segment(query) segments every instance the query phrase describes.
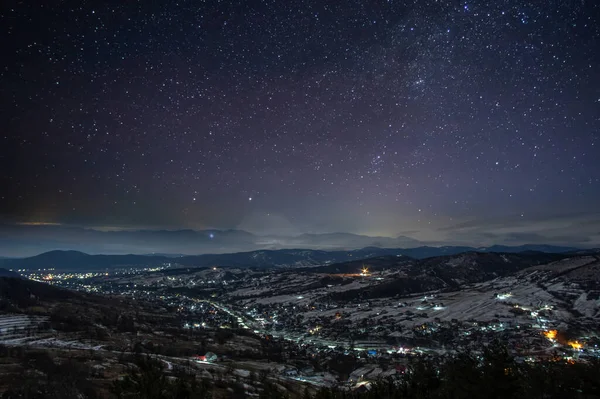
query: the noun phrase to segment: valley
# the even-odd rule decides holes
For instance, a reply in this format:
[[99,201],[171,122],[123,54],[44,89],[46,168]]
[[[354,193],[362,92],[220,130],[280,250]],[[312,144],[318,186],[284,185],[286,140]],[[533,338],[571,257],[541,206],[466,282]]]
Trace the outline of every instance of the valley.
[[[418,260],[398,254],[319,266],[289,268],[223,267],[183,267],[171,263],[79,273],[50,270],[21,273],[32,280],[5,279],[8,312],[0,318],[0,345],[56,351],[88,351],[103,359],[96,365],[103,367],[140,352],[154,355],[168,370],[184,366],[213,379],[249,379],[250,374],[270,369],[269,381],[290,383],[289,392],[301,391],[305,383],[312,387],[352,387],[392,376],[399,377],[414,359],[448,358],[466,351],[477,354],[496,342],[502,342],[518,362],[560,361],[586,363],[600,358],[598,330],[600,311],[600,255],[593,254],[501,253],[470,252]],[[340,364],[333,359],[347,359]]]

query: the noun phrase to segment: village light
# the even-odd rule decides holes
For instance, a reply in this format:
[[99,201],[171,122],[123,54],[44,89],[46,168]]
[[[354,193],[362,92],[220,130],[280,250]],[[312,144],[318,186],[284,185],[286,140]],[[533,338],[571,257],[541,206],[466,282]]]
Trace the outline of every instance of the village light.
[[569,341],[568,343],[573,349],[577,350],[581,350],[582,348],[582,344],[577,341]]

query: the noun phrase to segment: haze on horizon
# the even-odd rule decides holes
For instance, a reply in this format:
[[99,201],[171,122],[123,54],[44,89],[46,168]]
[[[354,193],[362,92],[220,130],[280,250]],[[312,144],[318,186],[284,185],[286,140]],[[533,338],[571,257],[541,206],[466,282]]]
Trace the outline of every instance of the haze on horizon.
[[[544,236],[530,229],[535,223],[525,222],[510,225],[515,230],[507,230],[507,223],[498,221],[498,234],[482,231],[479,225],[466,223],[438,232],[448,238],[444,240],[419,240],[406,235],[400,235],[395,237],[362,235],[347,233],[297,234],[257,234],[237,229],[220,230],[216,229],[199,230],[185,229],[139,229],[135,228],[117,229],[105,227],[101,229],[51,224],[0,225],[0,256],[11,257],[31,256],[54,250],[75,250],[93,254],[148,254],[157,253],[194,255],[210,253],[226,253],[250,251],[262,249],[289,249],[348,250],[368,247],[391,248],[414,248],[424,246],[435,246],[488,247],[496,245],[514,246],[527,245],[549,245],[576,248],[586,248],[597,247],[596,243],[580,235],[581,227],[571,235],[562,235],[568,227],[558,219],[553,229],[546,223]],[[591,229],[598,226],[591,224]]]

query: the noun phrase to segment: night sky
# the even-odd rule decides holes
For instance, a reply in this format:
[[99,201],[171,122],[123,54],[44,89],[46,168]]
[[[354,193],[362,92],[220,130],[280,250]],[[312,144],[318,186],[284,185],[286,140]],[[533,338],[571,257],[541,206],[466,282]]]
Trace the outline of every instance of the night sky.
[[98,228],[241,229],[260,234],[293,234],[336,231],[388,236],[406,235],[421,240],[519,243],[533,241],[596,245],[600,240],[600,4],[595,1],[352,1],[104,1],[8,1],[0,5],[0,221],[6,224],[47,223]]

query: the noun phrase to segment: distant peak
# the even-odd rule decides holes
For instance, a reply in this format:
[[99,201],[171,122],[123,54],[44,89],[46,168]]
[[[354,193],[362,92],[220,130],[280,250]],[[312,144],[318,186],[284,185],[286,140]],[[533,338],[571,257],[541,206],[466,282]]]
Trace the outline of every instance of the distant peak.
[[45,256],[62,256],[66,255],[71,256],[91,256],[88,254],[80,251],[72,250],[53,250],[51,251],[45,252],[38,255],[37,254],[38,257]]

